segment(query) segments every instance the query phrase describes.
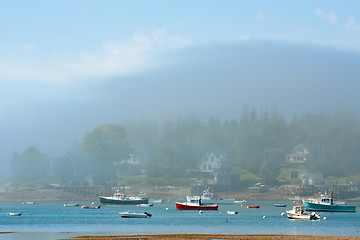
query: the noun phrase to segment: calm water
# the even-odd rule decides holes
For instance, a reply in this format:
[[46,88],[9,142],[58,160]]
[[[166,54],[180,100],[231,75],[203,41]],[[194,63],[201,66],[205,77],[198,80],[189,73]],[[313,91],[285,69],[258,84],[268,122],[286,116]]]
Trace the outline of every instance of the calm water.
[[[197,233],[232,234],[287,234],[353,236],[360,236],[360,216],[359,211],[360,203],[356,202],[357,209],[357,213],[332,213],[320,212],[321,220],[315,221],[308,221],[290,220],[286,217],[281,217],[281,213],[292,208],[293,203],[289,201],[249,201],[245,204],[227,205],[220,205],[218,211],[204,211],[202,215],[195,211],[176,211],[174,202],[169,202],[145,208],[134,206],[102,205],[100,209],[82,209],[78,207],[63,207],[64,202],[38,202],[32,206],[20,203],[0,203],[0,232],[17,232],[13,234],[0,234],[0,240],[36,239],[38,240],[66,238],[86,234],[94,235],[113,234],[126,235],[131,234]],[[142,219],[125,219],[120,217],[118,213],[123,211],[138,212],[146,211],[154,215],[150,218]],[[273,203],[287,203],[287,208],[274,207]],[[22,210],[22,216],[9,216],[9,212],[16,212]],[[245,205],[260,205],[260,209],[248,209]],[[226,210],[239,211],[238,215],[227,215]],[[82,205],[91,205],[91,202],[78,202]],[[324,216],[328,220],[323,220]]]

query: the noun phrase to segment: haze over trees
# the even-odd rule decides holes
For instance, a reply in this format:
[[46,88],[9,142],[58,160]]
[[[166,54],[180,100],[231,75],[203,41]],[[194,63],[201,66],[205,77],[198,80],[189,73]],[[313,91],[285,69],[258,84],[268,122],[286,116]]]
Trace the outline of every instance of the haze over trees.
[[[295,117],[289,122],[275,107],[271,110],[250,108],[244,105],[240,119],[222,119],[218,116],[203,120],[193,114],[183,118],[171,119],[159,124],[145,120],[125,126],[120,124],[104,124],[96,127],[84,136],[82,145],[71,150],[61,158],[54,159],[44,154],[35,146],[31,146],[24,152],[20,154],[15,152],[13,156],[11,180],[56,182],[63,184],[84,184],[85,176],[92,176],[95,184],[112,184],[120,178],[125,179],[140,175],[146,176],[141,180],[137,180],[149,185],[187,184],[190,182],[178,180],[196,176],[197,165],[207,150],[215,150],[226,155],[232,165],[240,167],[243,176],[254,176],[258,180],[270,185],[276,185],[288,183],[278,179],[281,168],[285,161],[285,155],[291,153],[294,147],[299,144],[303,144],[311,154],[311,172],[323,173],[323,177],[359,177],[360,165],[358,158],[360,154],[360,123],[350,112],[340,108],[333,116],[324,113],[310,114]],[[130,157],[140,164],[134,167],[126,161]],[[242,182],[246,187],[252,183],[243,178]]]

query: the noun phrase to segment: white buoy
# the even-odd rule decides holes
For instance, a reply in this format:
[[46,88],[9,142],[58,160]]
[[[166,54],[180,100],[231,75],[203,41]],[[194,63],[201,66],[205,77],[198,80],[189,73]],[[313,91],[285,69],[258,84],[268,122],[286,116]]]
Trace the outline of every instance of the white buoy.
[[168,208],[165,209],[166,211],[170,209]]
[[266,216],[263,216],[263,219],[266,219]]
[[200,209],[199,214],[202,214],[204,212],[201,210]]
[[285,213],[283,212],[282,211],[281,216],[285,216]]

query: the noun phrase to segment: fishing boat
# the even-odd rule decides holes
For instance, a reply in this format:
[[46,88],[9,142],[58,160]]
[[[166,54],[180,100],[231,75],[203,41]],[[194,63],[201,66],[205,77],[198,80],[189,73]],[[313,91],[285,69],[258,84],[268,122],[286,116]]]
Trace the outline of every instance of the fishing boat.
[[82,209],[100,209],[101,205],[97,205],[99,206],[81,206]]
[[286,204],[274,204],[275,207],[286,207]]
[[202,201],[200,197],[198,198],[192,198],[188,200],[191,200],[186,202],[180,203],[181,202],[176,202],[176,209],[179,210],[218,210],[218,205],[216,204],[206,204],[202,203]]
[[319,215],[314,212],[310,213],[306,213],[304,207],[302,206],[300,206],[296,205],[298,206],[293,206],[293,209],[291,210],[286,211],[287,215],[289,219],[307,220],[315,220],[320,219],[320,215]]
[[216,198],[214,197],[214,193],[209,190],[204,190],[201,196],[187,196],[187,201],[189,202],[193,199],[201,198],[202,203],[207,204],[235,204],[236,199],[230,199]]
[[100,196],[100,203],[109,204],[129,205],[146,204],[148,204],[149,200],[150,199],[146,198],[146,194],[141,192],[140,191],[139,196],[130,197],[126,197],[125,193],[120,192],[116,192],[113,196],[105,197],[107,196]]
[[256,205],[252,206],[247,206],[247,208],[260,208],[260,206]]
[[66,203],[65,202],[64,207],[75,207],[79,206],[79,203]]
[[10,212],[9,215],[12,216],[21,216],[22,214],[22,212]]
[[232,215],[238,214],[238,212],[237,211],[233,211],[227,210],[227,214]]
[[321,195],[317,200],[303,200],[303,204],[307,212],[308,211],[319,211],[338,212],[356,212],[356,206],[352,206],[341,204],[336,204],[333,200],[333,193],[331,193],[330,196],[325,195]]
[[124,212],[120,212],[119,215],[123,218],[145,218],[150,217],[153,215],[148,213],[147,212],[141,213],[136,213]]

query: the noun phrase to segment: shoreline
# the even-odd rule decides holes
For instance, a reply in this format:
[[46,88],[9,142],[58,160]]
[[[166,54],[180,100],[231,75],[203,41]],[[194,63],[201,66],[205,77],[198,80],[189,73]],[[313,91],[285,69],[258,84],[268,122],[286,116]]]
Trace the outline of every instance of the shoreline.
[[[308,235],[268,234],[255,234],[243,235],[221,234],[165,234],[143,235],[139,234],[129,235],[79,235],[75,234],[78,236],[61,236],[67,238],[55,238],[61,240],[68,240],[72,239],[85,240],[215,240],[213,239],[220,240],[283,240],[287,239],[292,240],[319,240],[323,240],[327,239],[332,240],[360,240],[360,236],[332,236],[312,235]],[[4,234],[16,234],[19,232],[0,232],[0,236]],[[75,233],[69,232],[62,232],[57,234],[73,234]]]
[[212,239],[223,240],[231,239],[238,240],[282,240],[286,239],[293,240],[319,239],[340,240],[359,240],[360,237],[350,236],[329,236],[307,235],[277,235],[272,234],[250,235],[234,235],[212,234],[161,234],[159,235],[122,235],[100,236],[81,236],[70,238],[72,239],[95,240],[131,240],[176,240],[174,239],[183,240],[191,239],[194,240],[214,240]]

